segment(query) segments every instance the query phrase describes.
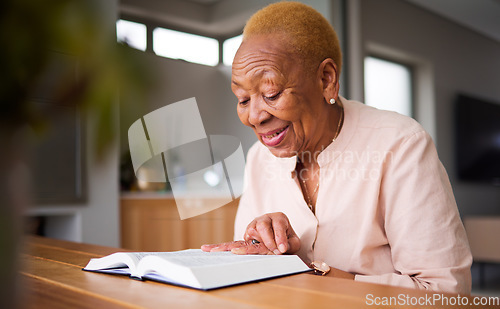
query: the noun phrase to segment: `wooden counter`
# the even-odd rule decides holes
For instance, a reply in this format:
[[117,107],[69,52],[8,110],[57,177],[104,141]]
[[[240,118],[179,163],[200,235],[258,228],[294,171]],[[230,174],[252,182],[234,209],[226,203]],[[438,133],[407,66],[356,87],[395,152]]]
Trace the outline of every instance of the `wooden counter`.
[[[317,276],[309,274],[301,274],[209,291],[201,291],[149,281],[136,281],[124,276],[111,275],[87,272],[81,270],[88,262],[90,258],[99,257],[118,251],[120,249],[50,239],[39,237],[27,238],[28,250],[21,256],[25,266],[22,271],[24,304],[26,308],[171,308],[320,308],[393,308],[398,306],[367,306],[367,294],[376,297],[397,297],[401,295],[415,299],[434,296],[423,291],[357,282],[349,280]],[[408,308],[445,308],[439,303],[435,306],[415,305]],[[460,308],[484,308],[479,306],[458,306]],[[474,298],[459,296],[471,303]],[[436,293],[448,297],[457,297],[457,295]],[[485,306],[490,309],[499,306]],[[449,306],[446,308],[456,308],[457,306]]]

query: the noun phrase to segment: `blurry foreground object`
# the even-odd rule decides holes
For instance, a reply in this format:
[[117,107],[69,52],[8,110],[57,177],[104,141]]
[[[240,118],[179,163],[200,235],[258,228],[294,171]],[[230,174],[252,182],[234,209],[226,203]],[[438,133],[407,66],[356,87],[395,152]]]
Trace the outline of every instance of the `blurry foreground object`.
[[[30,172],[26,163],[30,157],[30,146],[29,132],[35,132],[40,139],[51,126],[49,118],[35,97],[42,93],[43,99],[57,105],[71,105],[83,110],[91,121],[86,124],[91,127],[92,136],[88,139],[96,143],[92,148],[102,155],[117,134],[118,127],[117,105],[119,99],[134,102],[126,106],[138,107],[146,91],[145,87],[148,83],[145,67],[138,61],[137,54],[129,51],[127,47],[116,45],[115,23],[118,4],[116,0],[94,0],[90,1],[62,0],[41,1],[23,0],[2,0],[0,4],[0,39],[2,46],[0,53],[0,134],[0,247],[0,298],[5,308],[12,308],[20,305],[18,301],[21,292],[26,291],[26,287],[19,289],[17,277],[20,258],[17,253],[20,245],[22,213],[31,202],[29,187]],[[72,65],[61,64],[60,58],[71,59]],[[50,73],[56,65],[58,72],[56,76]],[[45,83],[47,75],[51,77],[49,86]]]

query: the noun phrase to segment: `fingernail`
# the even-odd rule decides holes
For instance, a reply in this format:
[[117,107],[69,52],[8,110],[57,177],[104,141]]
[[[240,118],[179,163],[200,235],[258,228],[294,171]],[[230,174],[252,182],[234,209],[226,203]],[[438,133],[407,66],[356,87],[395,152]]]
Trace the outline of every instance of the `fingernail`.
[[281,253],[278,249],[274,249],[273,251],[275,255],[280,255]]
[[284,244],[280,244],[278,247],[281,253],[285,253],[286,251],[286,246]]
[[209,251],[214,252],[220,251],[220,247],[219,246],[211,248],[211,250]]

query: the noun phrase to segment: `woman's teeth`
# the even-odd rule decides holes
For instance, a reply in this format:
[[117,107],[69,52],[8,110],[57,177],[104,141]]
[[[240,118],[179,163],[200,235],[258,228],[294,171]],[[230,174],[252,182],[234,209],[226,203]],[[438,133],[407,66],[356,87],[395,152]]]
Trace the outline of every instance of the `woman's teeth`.
[[264,136],[267,138],[272,138],[276,136],[282,132],[286,129],[286,127],[282,129],[274,133],[275,134]]

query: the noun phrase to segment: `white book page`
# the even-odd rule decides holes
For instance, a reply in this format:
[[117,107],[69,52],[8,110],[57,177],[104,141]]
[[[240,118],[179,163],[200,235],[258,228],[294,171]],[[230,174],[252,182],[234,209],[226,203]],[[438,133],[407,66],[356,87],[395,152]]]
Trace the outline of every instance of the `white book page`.
[[200,249],[190,249],[186,250],[173,252],[159,252],[153,255],[180,266],[191,268],[212,266],[213,265],[224,265],[236,263],[242,263],[254,260],[262,260],[268,258],[275,258],[278,256],[254,255],[237,255],[228,251],[224,252],[205,252]]
[[122,270],[117,270],[116,273],[132,272],[136,269],[138,262],[144,257],[150,255],[154,255],[157,253],[151,252],[117,252],[110,255],[100,258],[92,258],[89,262],[84,269],[87,270],[98,270],[115,269],[119,268]]
[[283,275],[288,274],[306,271],[310,269],[297,256],[285,255],[236,255],[229,252],[204,252],[199,249],[192,249],[176,252],[168,252],[145,258],[141,263],[138,271],[147,277],[158,280],[158,275],[163,276],[165,280],[160,280],[166,282],[174,282],[181,284],[203,289],[207,289]]
[[192,268],[194,274],[198,279],[203,288],[208,289],[235,284],[254,281],[302,272],[309,271],[309,267],[296,255],[262,255],[258,256],[254,255],[237,255],[237,262],[231,263],[221,263],[207,267]]

